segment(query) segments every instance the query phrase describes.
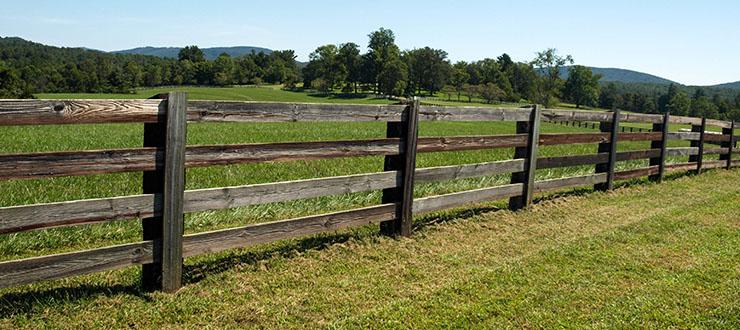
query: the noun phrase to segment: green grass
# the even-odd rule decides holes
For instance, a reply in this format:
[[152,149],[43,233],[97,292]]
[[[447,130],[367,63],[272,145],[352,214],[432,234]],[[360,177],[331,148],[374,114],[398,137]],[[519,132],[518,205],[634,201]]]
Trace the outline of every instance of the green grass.
[[[188,130],[188,144],[220,144],[382,138],[386,132],[384,123],[200,123],[190,124]],[[326,160],[220,166],[188,169],[186,187],[192,189],[230,186],[382,171],[383,157],[358,157]],[[110,124],[106,125],[79,125],[6,127],[0,130],[0,153],[12,153],[140,147],[143,142],[143,126],[135,124]],[[47,179],[4,181],[0,182],[0,207],[6,206],[141,194],[141,172]],[[0,236],[0,261],[137,241],[141,238],[141,228],[137,221],[118,221],[104,224],[61,228]],[[366,206],[379,203],[381,192],[373,191],[246,207],[188,214],[186,218],[186,232],[191,233]],[[513,123],[492,122],[421,122],[420,136],[509,134],[515,132]],[[418,155],[418,167],[425,167],[475,163],[509,159],[513,156],[513,149],[498,149],[477,151],[428,153]],[[416,190],[416,198],[508,183],[508,174],[478,178],[419,185]],[[595,144],[541,147],[541,157],[594,153],[597,149]],[[566,168],[541,170],[537,172],[537,179],[544,179],[593,173],[593,165]],[[542,132],[586,132],[591,130],[544,123]],[[620,143],[620,150],[646,149],[648,142]],[[277,93],[293,93],[274,88],[233,88],[240,93],[252,93],[262,89]],[[619,170],[645,166],[646,160],[618,163]],[[192,93],[218,93],[223,89],[207,88],[191,88]],[[151,90],[142,95],[155,94],[162,91]],[[671,145],[688,146],[685,142],[676,142]],[[208,94],[215,98],[226,96],[220,94]],[[74,95],[70,98],[84,98],[88,97]]]
[[279,85],[265,85],[263,86],[235,87],[170,87],[137,89],[135,93],[125,94],[86,94],[82,93],[66,94],[36,94],[36,98],[45,99],[145,99],[161,93],[173,91],[188,91],[190,99],[207,100],[265,101],[298,102],[319,103],[347,103],[370,104],[389,104],[395,102],[369,94],[334,94],[324,95],[311,92],[283,90]]
[[[244,305],[259,311],[219,316],[219,309],[239,306],[218,306],[213,297],[220,295],[219,280],[231,281],[230,276],[244,271],[285,264],[311,256],[317,262],[324,258],[319,250],[348,239],[370,249],[384,249],[399,243],[379,238],[374,228],[362,228],[338,235],[328,235],[189,259],[187,277],[192,284],[183,291],[196,290],[195,295],[181,294],[183,302],[164,295],[140,295],[136,286],[137,272],[136,268],[32,285],[14,289],[0,290],[0,315],[9,318],[0,322],[0,327],[22,325],[42,326],[50,312],[50,325],[57,327],[68,320],[70,325],[106,325],[111,317],[120,328],[132,324],[148,327],[183,321],[185,325],[195,326],[194,316],[203,311],[228,323],[239,317],[252,318],[262,325],[295,325],[301,318],[274,305],[261,305],[266,298],[257,297],[272,292],[287,306],[299,305],[301,311],[311,310],[306,320],[320,325],[363,326],[375,319],[370,311],[387,320],[399,320],[405,313],[371,307],[365,317],[350,319],[344,314],[378,302],[381,297],[373,295],[396,290],[387,285],[371,290],[369,300],[327,312],[326,302],[310,291],[292,292],[292,296],[279,296],[285,292],[298,289],[285,278],[266,281],[243,292],[228,283],[225,294],[228,301],[240,304],[244,294],[255,300]],[[384,123],[194,123],[188,127],[188,144],[219,144],[381,138],[385,133]],[[5,127],[0,130],[0,154],[12,153],[138,147],[142,145],[143,125],[121,124]],[[360,157],[356,158],[222,166],[187,170],[187,189],[229,186],[382,171],[382,157]],[[8,260],[138,241],[142,235],[139,221],[118,221],[109,223],[43,230],[0,236],[0,260]],[[6,206],[136,194],[141,193],[141,173],[125,173],[35,180],[0,181],[0,207]],[[186,232],[191,233],[379,204],[381,192],[374,191],[190,214],[186,218]],[[225,99],[267,101],[379,103],[390,101],[368,97],[355,99],[340,96],[318,97],[307,93],[286,91],[273,86],[258,88],[185,88],[194,99]],[[488,135],[514,133],[514,123],[490,122],[421,122],[420,136]],[[477,151],[428,153],[418,155],[418,167],[474,163],[510,159],[513,149]],[[415,194],[420,197],[509,183],[509,175],[499,175],[479,178],[418,185]],[[595,153],[596,144],[541,147],[540,157]],[[537,171],[537,179],[544,179],[593,173],[593,165]],[[44,98],[145,98],[171,89],[139,90],[136,95],[38,95]],[[337,275],[354,268],[360,278],[370,277],[377,268],[355,269],[365,257],[349,256],[360,259],[350,262],[337,260],[332,266]],[[589,129],[543,123],[543,132],[556,133],[594,131]],[[648,149],[649,142],[619,143],[620,150]],[[618,162],[618,170],[646,166],[646,161]],[[346,286],[348,292],[362,296],[362,291],[353,283],[343,280],[333,284]],[[426,306],[412,305],[406,314],[437,308],[429,299]],[[454,326],[454,316],[440,310],[437,317]],[[395,251],[402,255],[411,254],[432,245],[421,243],[409,251]],[[422,238],[435,232],[431,228],[422,230],[412,242],[423,242]],[[452,261],[465,257],[464,253],[460,256],[441,253]],[[688,142],[672,141],[669,146],[688,146]],[[318,283],[330,284],[316,274],[312,279]],[[455,218],[459,213],[442,213],[442,218]],[[404,300],[395,300],[390,306],[403,307]],[[294,274],[306,275],[307,269],[295,269]],[[415,273],[396,280],[404,282],[407,276],[427,278]],[[685,158],[672,158],[671,162],[686,162]],[[87,319],[88,308],[96,317]],[[659,203],[650,202],[640,207],[654,206]],[[443,300],[446,296],[428,298]],[[98,306],[100,315],[92,312]],[[428,258],[437,258],[430,254],[423,254]]]
[[740,180],[740,171],[715,170],[696,177],[687,176],[671,179],[664,183],[625,187],[610,193],[577,194],[542,200],[530,209],[514,213],[496,209],[496,203],[419,218],[412,239],[392,239],[379,236],[375,228],[364,228],[189,259],[186,265],[186,286],[175,295],[139,292],[135,268],[67,279],[28,287],[3,290],[0,300],[0,328],[203,328],[439,328],[696,328],[735,329],[740,327],[740,252],[740,224],[737,211],[740,186],[726,183]]

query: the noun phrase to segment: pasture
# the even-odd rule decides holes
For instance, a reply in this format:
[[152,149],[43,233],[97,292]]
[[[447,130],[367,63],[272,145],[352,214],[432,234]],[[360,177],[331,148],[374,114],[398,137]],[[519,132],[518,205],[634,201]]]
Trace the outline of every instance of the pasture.
[[[472,211],[442,212],[416,219],[421,232],[411,239],[389,240],[365,228],[187,259],[186,282],[192,283],[175,296],[135,293],[139,269],[133,268],[1,290],[0,311],[6,326],[39,325],[48,317],[51,325],[108,325],[148,327],[176,323],[186,326],[197,326],[196,314],[223,315],[223,325],[234,324],[293,327],[305,322],[332,327],[373,325],[377,319],[389,320],[384,326],[418,326],[471,321],[502,325],[520,324],[516,320],[534,320],[533,326],[566,322],[576,326],[590,319],[562,319],[550,310],[534,318],[526,304],[552,303],[576,316],[578,299],[595,299],[604,304],[621,283],[618,274],[603,274],[590,268],[610,262],[614,249],[607,243],[621,239],[634,248],[622,253],[647,253],[656,243],[625,228],[658,236],[679,253],[686,244],[697,244],[709,253],[738,240],[736,209],[737,185],[720,184],[725,180],[738,180],[736,171],[714,171],[706,178],[681,178],[664,186],[623,189],[616,193],[572,198],[573,206],[554,199],[526,212],[489,212],[501,203],[492,202]],[[385,124],[372,122],[314,123],[190,123],[187,144],[219,144],[384,138]],[[220,166],[187,169],[186,189],[210,188],[382,171],[383,157],[350,158]],[[3,127],[0,131],[0,153],[11,153],[141,147],[144,128],[139,124],[105,124],[97,125]],[[37,231],[0,236],[1,261],[137,241],[141,238],[141,225],[134,220]],[[141,172],[32,180],[0,181],[0,207],[141,193]],[[378,204],[381,192],[374,191],[190,214],[186,215],[186,234]],[[267,88],[185,88],[193,99],[384,104],[391,101],[370,97],[352,99]],[[561,292],[547,276],[554,268],[563,281],[574,287],[580,284],[564,270],[587,273],[596,283],[603,280],[608,288],[570,299],[540,296],[533,301],[521,301],[522,296],[507,296],[510,302],[491,302],[486,296],[511,289],[526,296],[526,283],[538,284],[543,292]],[[419,136],[437,136],[510,134],[516,131],[512,122],[421,122]],[[418,154],[417,167],[465,164],[510,159],[514,149]],[[509,183],[509,174],[417,185],[416,198]],[[540,157],[595,153],[596,144],[541,146]],[[592,165],[537,171],[537,180],[593,173]],[[130,95],[38,95],[43,98],[146,98],[166,90],[149,88]],[[663,278],[638,258],[632,257],[634,278],[660,282]],[[701,235],[704,240],[677,241],[668,236],[672,231],[699,231],[707,225],[719,231]],[[684,196],[706,199],[719,216],[703,217]],[[712,315],[691,321],[679,316],[655,319],[655,325],[702,324],[681,322],[712,321]],[[671,203],[654,210],[629,204],[645,204],[660,194],[672,195]],[[543,123],[543,133],[586,132],[595,130]],[[622,312],[613,315],[643,315],[649,311],[622,306],[601,305]],[[619,151],[647,149],[650,142],[620,142]],[[384,267],[400,256],[411,257],[408,268]],[[644,166],[646,161],[617,162],[617,171]],[[587,256],[595,248],[592,264],[573,264],[573,259]],[[619,213],[620,219],[597,216],[596,209]],[[399,294],[386,306],[384,294],[397,289]],[[662,300],[681,305],[663,292],[653,292]],[[677,213],[681,219],[698,219],[685,226],[673,218]],[[670,147],[688,147],[687,141],[670,141]],[[461,306],[447,306],[436,301],[464,301]],[[698,196],[709,187],[721,187],[708,196]],[[717,263],[737,261],[737,255],[730,254]],[[450,227],[428,224],[452,220]],[[671,157],[668,162],[685,162],[685,157]],[[710,264],[706,271],[717,272],[720,265]],[[525,280],[526,269],[539,275]],[[712,235],[730,235],[727,243]],[[709,256],[699,255],[700,262],[708,263]],[[506,240],[491,240],[501,232]],[[481,248],[497,252],[488,257]],[[714,291],[718,300],[729,297]],[[476,262],[493,267],[481,269]],[[726,288],[737,283],[721,282]],[[455,221],[474,214],[473,219]],[[466,242],[455,247],[455,239]],[[413,322],[400,321],[408,316]]]

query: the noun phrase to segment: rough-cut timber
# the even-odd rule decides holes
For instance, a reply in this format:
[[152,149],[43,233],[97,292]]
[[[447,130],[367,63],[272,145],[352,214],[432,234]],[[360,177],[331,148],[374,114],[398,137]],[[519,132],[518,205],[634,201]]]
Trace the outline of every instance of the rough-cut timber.
[[156,122],[162,119],[166,111],[162,100],[0,100],[0,126],[15,125],[79,124],[84,123],[109,123]]
[[698,148],[696,147],[674,147],[672,148],[666,148],[666,156],[689,156],[698,155]]
[[335,104],[298,103],[257,102],[237,101],[188,101],[188,121],[226,122],[284,122],[307,121],[401,121],[405,105],[357,105]]
[[606,182],[607,178],[607,173],[598,173],[596,174],[573,177],[560,178],[540,181],[535,182],[534,189],[535,192],[542,192],[566,188],[594,185]]
[[628,170],[617,172],[615,172],[615,180],[625,180],[640,177],[649,176],[658,173],[660,167],[656,166],[651,166],[643,168]]
[[[166,134],[167,130],[166,113],[169,109],[167,99],[170,94],[161,94],[151,97],[155,99],[164,99],[163,103],[165,110],[165,114],[158,122],[144,124],[144,147],[152,152],[151,159],[157,160],[149,163],[150,167],[144,171],[142,179],[142,189],[144,194],[153,194],[161,203],[164,191],[165,169],[164,162],[167,139]],[[158,214],[142,219],[142,240],[147,241],[152,241],[154,245],[154,252],[159,258],[155,261],[142,265],[141,280],[143,289],[148,291],[161,289],[162,271],[161,257],[162,247],[161,248],[163,226],[160,202]],[[83,169],[87,164],[72,161],[72,166],[78,165]],[[63,167],[71,164],[63,162],[52,162]],[[55,165],[47,165],[51,168]]]
[[719,159],[721,161],[726,161],[726,168],[729,169],[732,167],[733,162],[732,160],[734,152],[736,142],[738,138],[737,136],[734,136],[735,124],[733,121],[729,128],[723,128],[722,131],[723,136],[726,137],[726,140],[720,144],[720,146],[727,149],[728,151],[726,155],[721,155]]
[[415,96],[413,102],[406,110],[406,118],[405,137],[403,141],[403,150],[402,154],[403,160],[403,169],[401,173],[402,178],[401,183],[401,200],[400,209],[397,214],[398,222],[396,225],[398,234],[407,237],[411,235],[413,219],[413,198],[415,178],[416,160],[418,132],[418,115],[420,103]]
[[[385,139],[307,142],[292,142],[249,144],[188,146],[186,150],[186,167],[199,167],[245,163],[324,159],[329,158],[386,155],[397,155],[404,146],[398,137]],[[151,171],[155,169],[156,164],[163,164],[164,151],[155,147],[125,149],[34,153],[0,155],[0,180],[15,179],[24,179],[142,171]],[[426,137],[418,139],[417,152],[425,152],[476,150],[494,148],[509,148],[526,146],[527,135],[523,134],[507,135],[449,137]],[[609,140],[610,134],[600,133],[579,133],[575,134],[542,134],[539,140],[541,145],[553,145],[577,143],[604,143]],[[145,124],[155,126],[159,124]]]
[[670,117],[670,113],[665,113],[662,122],[653,124],[653,132],[660,132],[663,137],[659,140],[655,140],[651,142],[651,149],[659,148],[661,151],[659,157],[650,159],[649,164],[651,166],[658,166],[658,172],[649,176],[651,180],[659,182],[663,181],[665,164],[667,153],[667,133],[669,129]]
[[307,235],[331,231],[335,231],[339,229],[389,221],[396,217],[396,206],[392,204],[383,204],[364,208],[287,220],[251,225],[242,227],[188,235],[184,236],[184,256],[188,257],[211,252],[216,252],[228,249],[248,246]]
[[516,210],[529,206],[532,200],[534,186],[535,172],[537,164],[538,145],[540,141],[540,130],[541,110],[539,106],[535,105],[531,112],[529,121],[518,121],[516,125],[517,134],[522,134],[526,133],[528,136],[526,147],[519,147],[515,149],[513,158],[518,159],[524,159],[525,162],[524,171],[512,173],[510,184],[523,183],[523,189],[521,195],[517,196],[512,196],[509,200],[509,209]]
[[[259,184],[186,191],[184,195],[184,212],[193,212],[222,209],[349,193],[361,192],[395,187],[401,179],[397,171],[383,172]],[[7,207],[0,208],[0,233],[9,233],[41,228],[106,221],[161,216],[161,195],[145,194],[139,195]],[[468,178],[509,173],[523,170],[524,160],[519,159],[493,162],[416,169],[415,180],[420,183]]]
[[401,149],[398,155],[387,155],[384,159],[384,171],[396,171],[400,173],[401,179],[396,186],[384,189],[382,193],[381,204],[396,204],[396,217],[391,221],[382,222],[380,226],[381,232],[387,235],[394,235],[409,236],[411,231],[412,215],[414,169],[417,149],[418,133],[418,100],[414,100],[413,104],[408,106],[405,111],[404,121],[387,123],[386,138],[400,138]]
[[10,261],[0,262],[0,288],[33,283],[44,280],[56,279],[127,267],[128,266],[153,262],[153,241],[148,241],[139,242],[83,251],[51,255]]
[[451,107],[428,105],[422,105],[420,109],[419,118],[423,120],[467,121],[523,121],[528,119],[530,115],[530,109],[522,108],[502,108],[480,107]]
[[184,233],[184,216],[183,207],[184,203],[185,167],[185,147],[187,139],[186,134],[186,116],[187,96],[186,92],[171,92],[168,97],[168,109],[166,123],[166,136],[162,220],[163,225],[162,234],[162,262],[162,289],[166,292],[176,292],[182,285],[182,237]]
[[698,132],[700,136],[699,141],[691,141],[690,144],[691,147],[696,147],[697,151],[696,155],[689,156],[689,162],[696,163],[696,173],[701,175],[703,161],[706,126],[706,117],[702,117],[701,124],[699,125],[692,125],[692,132]]
[[[324,159],[329,158],[386,155],[397,155],[403,145],[397,137],[389,139],[274,143],[253,144],[190,146],[186,147],[186,167],[199,167],[245,163]],[[153,171],[156,164],[163,164],[164,154],[163,150],[152,147],[127,149],[90,151],[56,152],[0,155],[0,179],[22,179],[142,171]],[[525,145],[526,135],[502,135],[496,136],[444,137],[418,138],[417,152],[425,152],[475,150],[493,148],[507,148]]]
[[610,139],[609,143],[598,145],[598,153],[608,153],[607,162],[605,163],[596,164],[595,173],[606,173],[606,181],[598,183],[593,186],[595,190],[605,191],[613,189],[614,175],[615,166],[617,159],[617,145],[619,134],[620,110],[613,111],[612,122],[600,122],[600,131],[610,133]]
[[477,203],[487,201],[492,201],[521,195],[523,190],[523,183],[515,183],[495,187],[483,188],[448,194],[416,199],[414,203],[414,213],[421,213],[430,212],[452,207],[458,207],[466,204]]

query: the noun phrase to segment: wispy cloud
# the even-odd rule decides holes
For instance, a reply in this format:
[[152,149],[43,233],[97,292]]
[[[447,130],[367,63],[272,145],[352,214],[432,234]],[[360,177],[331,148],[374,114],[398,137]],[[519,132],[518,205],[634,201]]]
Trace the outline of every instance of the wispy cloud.
[[79,24],[79,21],[74,19],[55,17],[40,17],[38,18],[32,19],[40,23],[56,25],[74,25]]

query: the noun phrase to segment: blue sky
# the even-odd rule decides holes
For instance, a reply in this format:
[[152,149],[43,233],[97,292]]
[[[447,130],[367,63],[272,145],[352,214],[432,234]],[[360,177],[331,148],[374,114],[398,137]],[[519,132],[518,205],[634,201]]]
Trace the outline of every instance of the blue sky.
[[403,50],[427,46],[446,49],[451,60],[474,60],[508,53],[516,60],[529,61],[538,50],[554,47],[564,54],[571,54],[579,64],[601,67],[621,67],[650,73],[686,84],[706,85],[740,80],[740,1],[680,1],[645,0],[639,1],[543,1],[384,1],[288,1],[155,1],[50,1],[4,1],[0,13],[0,36],[18,36],[45,44],[115,50],[144,46],[181,46],[195,44],[202,47],[248,45],[279,49],[294,49],[303,61],[318,45],[353,41],[365,47],[368,33],[380,27],[390,28],[396,33],[397,43]]

